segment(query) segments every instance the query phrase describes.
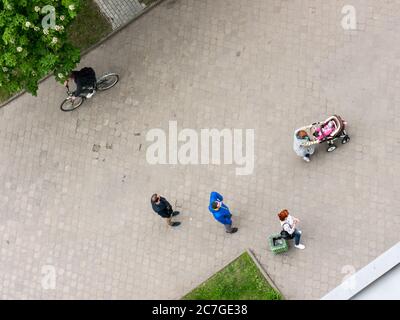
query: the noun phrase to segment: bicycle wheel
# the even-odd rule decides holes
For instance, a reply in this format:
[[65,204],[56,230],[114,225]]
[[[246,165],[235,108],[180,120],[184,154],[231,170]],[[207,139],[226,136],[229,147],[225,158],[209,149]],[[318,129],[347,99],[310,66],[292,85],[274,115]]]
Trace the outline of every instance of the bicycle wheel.
[[70,98],[66,98],[63,102],[60,107],[61,110],[65,112],[69,112],[75,110],[79,107],[81,106],[85,99],[84,97],[77,97],[73,100]]
[[117,84],[119,80],[119,75],[118,75],[114,73],[110,73],[110,74],[103,75],[102,77],[98,79],[97,84],[97,90],[102,91],[108,90]]

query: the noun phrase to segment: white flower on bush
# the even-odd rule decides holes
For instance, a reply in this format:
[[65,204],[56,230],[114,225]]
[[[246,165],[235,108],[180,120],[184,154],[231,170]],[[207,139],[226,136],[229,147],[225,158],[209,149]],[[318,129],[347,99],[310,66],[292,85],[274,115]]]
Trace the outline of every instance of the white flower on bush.
[[35,76],[36,76],[36,72],[34,71],[32,71],[32,75]]
[[6,67],[4,67],[2,68],[4,72],[7,72],[8,70],[8,68]]
[[71,6],[70,4],[68,8],[70,8],[68,9],[72,11],[75,10],[75,5],[71,4]]
[[43,28],[43,33],[46,35],[50,34],[49,33],[49,31],[46,27],[44,30]]
[[64,29],[64,27],[62,26],[55,26],[55,30],[58,31],[63,31]]
[[34,27],[35,32],[36,31],[39,31],[41,29],[38,27]]
[[56,44],[58,42],[58,38],[57,37],[53,37],[52,42],[54,44]]
[[22,52],[23,50],[23,48],[21,47],[17,47],[17,52]]
[[64,21],[65,20],[65,16],[63,15],[61,15],[60,18],[61,21]]
[[25,25],[28,29],[31,25],[31,24],[28,20],[25,24]]
[[58,78],[63,79],[64,77],[65,76],[61,73],[58,73]]
[[15,40],[14,39],[10,39],[10,43],[13,44],[15,43]]
[[39,12],[41,10],[39,6],[35,6],[34,8],[35,12]]

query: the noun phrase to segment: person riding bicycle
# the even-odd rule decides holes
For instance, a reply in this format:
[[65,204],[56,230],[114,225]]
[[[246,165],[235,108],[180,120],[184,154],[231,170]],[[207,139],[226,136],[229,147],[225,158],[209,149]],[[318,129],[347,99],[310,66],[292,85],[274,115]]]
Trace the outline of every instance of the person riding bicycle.
[[[87,98],[91,98],[97,91],[105,91],[115,86],[119,81],[119,75],[115,73],[109,73],[102,75],[97,79],[95,72],[92,68],[84,68],[78,71],[72,71],[63,84],[67,87],[67,96],[61,104],[60,108],[63,112],[67,112],[75,110],[83,104]],[[76,87],[75,91],[69,87],[69,82],[71,79],[75,81]]]
[[74,80],[77,88],[73,93],[73,99],[82,95],[86,95],[86,98],[90,98],[94,95],[95,91],[96,83],[96,75],[94,69],[90,67],[86,67],[78,71],[72,71],[67,80],[63,83],[65,87],[69,88],[69,80]]

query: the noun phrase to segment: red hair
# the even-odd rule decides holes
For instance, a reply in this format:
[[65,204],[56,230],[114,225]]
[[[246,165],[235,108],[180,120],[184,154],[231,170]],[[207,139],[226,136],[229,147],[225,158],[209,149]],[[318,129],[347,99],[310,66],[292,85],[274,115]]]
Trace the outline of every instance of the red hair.
[[281,211],[278,215],[278,216],[281,221],[285,221],[286,219],[289,215],[289,214],[288,210],[285,209]]

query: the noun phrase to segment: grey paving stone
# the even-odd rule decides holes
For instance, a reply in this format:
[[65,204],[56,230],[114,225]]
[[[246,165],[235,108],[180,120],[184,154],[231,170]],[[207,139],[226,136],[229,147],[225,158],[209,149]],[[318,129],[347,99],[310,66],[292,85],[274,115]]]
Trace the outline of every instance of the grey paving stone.
[[[60,113],[59,106],[66,91],[52,79],[42,82],[37,99],[25,94],[0,110],[0,288],[1,299],[107,299],[178,299],[250,246],[276,284],[288,299],[318,299],[339,284],[346,275],[346,265],[359,269],[400,240],[395,232],[400,226],[398,190],[400,186],[399,110],[400,92],[400,45],[399,2],[353,1],[363,28],[348,33],[340,27],[342,1],[304,0],[288,1],[181,0],[166,1],[83,58],[81,66],[93,66],[99,74],[112,71],[121,74],[121,83],[108,92],[97,95],[74,113]],[[232,166],[150,166],[146,161],[146,132],[153,128],[167,128],[169,120],[177,120],[180,128],[254,128],[256,132],[256,168],[253,176],[237,177]],[[329,156],[322,148],[308,166],[292,152],[292,133],[295,128],[320,120],[333,113],[342,114],[348,122],[353,141]],[[302,220],[303,238],[307,248],[301,252],[294,249],[280,256],[273,256],[268,249],[267,236],[280,230],[276,215],[283,208],[287,208]],[[215,189],[224,194],[240,230],[235,236],[226,235],[207,210],[209,192]],[[150,209],[149,198],[155,191],[180,204],[182,226],[173,231]],[[46,289],[41,285],[47,274],[42,273],[46,265],[54,266],[57,275],[55,289]]]
[[146,6],[138,0],[95,0],[103,14],[109,19],[112,25],[113,29],[117,29],[129,21],[134,17],[138,15]]

